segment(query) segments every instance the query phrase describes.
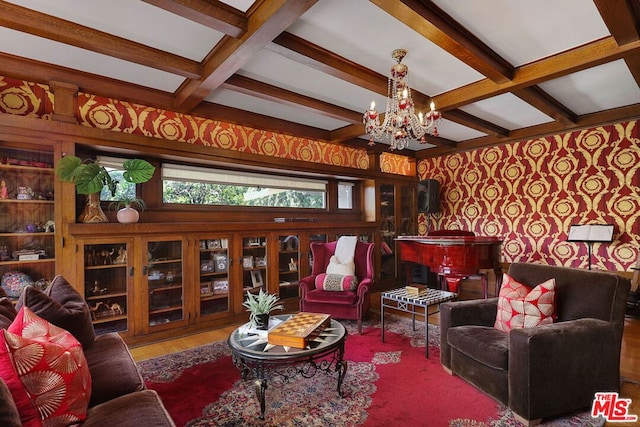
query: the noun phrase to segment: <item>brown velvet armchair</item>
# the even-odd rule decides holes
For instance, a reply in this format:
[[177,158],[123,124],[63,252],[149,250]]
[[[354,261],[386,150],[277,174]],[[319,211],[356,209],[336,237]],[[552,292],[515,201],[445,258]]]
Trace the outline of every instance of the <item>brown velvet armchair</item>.
[[358,280],[358,285],[355,291],[328,291],[316,289],[315,280],[317,275],[325,272],[331,258],[335,253],[337,241],[327,243],[313,242],[310,246],[313,257],[312,274],[300,280],[301,297],[299,302],[300,311],[326,313],[337,319],[350,319],[358,321],[358,333],[362,333],[362,319],[368,312],[370,304],[370,294],[374,276],[373,259],[373,252],[374,244],[357,241],[354,254],[355,274]]
[[496,318],[498,298],[452,302],[440,304],[441,328],[441,362],[446,370],[463,378],[510,407],[525,425],[534,425],[542,419],[589,408],[593,401],[595,392],[618,391],[620,386],[620,354],[626,304],[630,286],[629,279],[603,272],[516,262],[510,266],[508,274],[519,282],[532,287],[550,278],[556,278],[557,322],[552,324],[503,332],[493,327]]

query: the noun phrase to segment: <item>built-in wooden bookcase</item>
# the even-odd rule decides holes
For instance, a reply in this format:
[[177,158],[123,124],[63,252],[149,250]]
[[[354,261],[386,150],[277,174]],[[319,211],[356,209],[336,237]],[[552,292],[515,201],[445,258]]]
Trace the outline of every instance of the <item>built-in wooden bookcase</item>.
[[55,249],[55,202],[54,191],[53,152],[51,146],[43,146],[19,148],[7,147],[3,141],[0,150],[0,277],[13,270],[27,274],[34,283],[40,281],[49,282],[55,275],[56,256]]
[[246,320],[248,315],[242,304],[247,292],[257,292],[261,289],[280,297],[288,310],[296,310],[298,306],[298,279],[311,273],[310,241],[329,241],[346,234],[356,234],[364,241],[372,241],[376,230],[376,224],[365,225],[358,223],[343,229],[335,230],[331,224],[295,224],[251,223],[252,234],[245,231],[249,226],[245,223],[152,223],[123,224],[107,223],[103,224],[69,224],[69,230],[78,248],[76,260],[77,274],[68,281],[83,284],[79,290],[92,308],[95,329],[98,333],[118,331],[132,344],[166,338],[207,328]]

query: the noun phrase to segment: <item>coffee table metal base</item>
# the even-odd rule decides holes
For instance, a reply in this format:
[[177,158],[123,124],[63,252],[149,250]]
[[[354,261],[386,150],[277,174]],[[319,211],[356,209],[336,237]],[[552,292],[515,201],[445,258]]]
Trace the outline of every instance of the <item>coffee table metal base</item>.
[[428,316],[438,312],[428,313],[429,306],[456,299],[458,294],[451,292],[433,289],[427,289],[425,294],[418,296],[408,295],[404,287],[381,293],[381,338],[383,343],[385,330],[384,323],[385,308],[410,313],[412,316],[412,324],[414,332],[415,330],[415,322],[416,314],[424,316],[425,340],[425,357],[429,358],[428,321]]
[[306,360],[298,361],[267,361],[248,358],[232,353],[232,359],[235,367],[240,370],[241,378],[245,380],[251,377],[255,378],[255,391],[260,404],[260,419],[265,420],[266,400],[266,392],[269,382],[287,383],[299,374],[305,378],[311,378],[318,372],[331,373],[336,371],[338,375],[337,384],[338,396],[343,397],[341,388],[346,374],[348,363],[343,359],[344,343],[339,347],[324,353],[315,354]]
[[[255,388],[260,406],[260,419],[264,419],[266,407],[266,391],[270,383],[280,384],[289,382],[299,375],[305,378],[311,378],[321,371],[326,374],[337,373],[337,393],[342,397],[342,386],[347,370],[347,363],[344,359],[344,347],[347,336],[346,328],[339,322],[333,319],[330,324],[317,339],[310,342],[306,348],[302,349],[284,347],[267,344],[267,336],[246,331],[244,326],[236,329],[230,336],[228,340],[234,366],[239,369],[242,379],[255,378]],[[273,316],[281,321],[292,315]]]

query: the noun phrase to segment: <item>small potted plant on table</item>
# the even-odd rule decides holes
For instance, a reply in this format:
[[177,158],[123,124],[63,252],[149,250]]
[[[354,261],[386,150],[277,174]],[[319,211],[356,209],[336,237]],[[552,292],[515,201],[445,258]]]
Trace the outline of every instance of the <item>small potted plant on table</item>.
[[270,313],[275,310],[283,310],[284,308],[283,304],[278,304],[279,298],[278,296],[264,292],[261,288],[258,294],[254,294],[248,291],[247,292],[247,299],[243,302],[243,306],[246,307],[250,314],[249,319],[251,326],[261,330],[267,330],[268,328]]

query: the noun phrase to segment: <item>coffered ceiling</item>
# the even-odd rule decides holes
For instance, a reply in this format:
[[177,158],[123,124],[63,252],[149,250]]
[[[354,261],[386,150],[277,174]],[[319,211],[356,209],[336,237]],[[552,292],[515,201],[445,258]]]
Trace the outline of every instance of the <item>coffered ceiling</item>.
[[[409,51],[405,59],[417,108],[426,111],[432,99],[444,116],[437,137],[429,137],[425,145],[413,141],[404,153],[420,158],[552,134],[640,117],[640,0],[228,0],[223,2],[214,0],[0,0],[0,75],[40,82],[59,81],[78,85],[81,91],[137,103],[335,143],[367,147],[361,116],[373,100],[384,107],[392,51],[400,47]],[[389,147],[378,143],[372,150],[385,150]]]

